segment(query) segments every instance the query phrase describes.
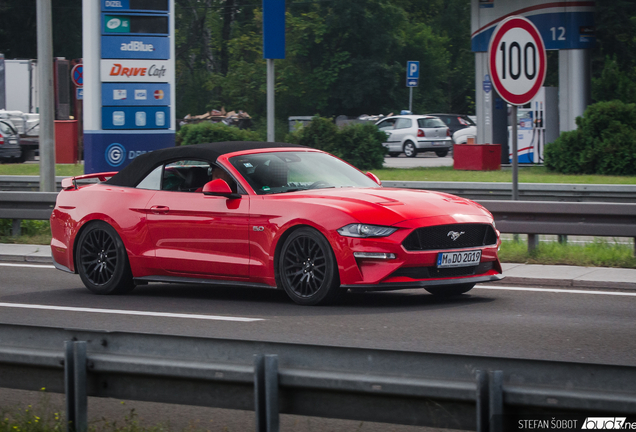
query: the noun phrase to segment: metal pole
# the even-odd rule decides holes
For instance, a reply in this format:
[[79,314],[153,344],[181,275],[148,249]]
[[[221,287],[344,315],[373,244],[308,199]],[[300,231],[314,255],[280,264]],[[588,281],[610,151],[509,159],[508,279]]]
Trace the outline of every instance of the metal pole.
[[412,107],[413,91],[413,87],[409,87],[409,110],[412,114]]
[[87,426],[87,366],[86,357],[87,345],[85,341],[65,341],[65,358],[64,362],[65,370],[66,417],[67,423],[67,432],[87,432]]
[[55,148],[54,125],[54,93],[52,31],[52,15],[51,0],[37,0],[36,6],[37,18],[37,42],[39,95],[40,122],[39,135],[40,171],[40,191],[47,192],[56,192],[55,173]]
[[519,200],[518,185],[518,143],[517,120],[517,106],[513,104],[512,109],[512,175],[512,200]]
[[275,142],[275,108],[274,85],[275,81],[274,72],[274,59],[267,59],[267,142]]
[[255,400],[256,432],[279,432],[280,426],[279,422],[278,385],[278,357],[275,355],[264,355],[260,354],[255,356],[255,371],[254,380]]

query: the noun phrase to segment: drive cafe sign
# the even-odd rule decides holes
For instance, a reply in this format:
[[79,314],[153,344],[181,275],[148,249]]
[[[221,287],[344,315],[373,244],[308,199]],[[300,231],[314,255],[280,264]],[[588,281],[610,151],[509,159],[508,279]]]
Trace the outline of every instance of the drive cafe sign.
[[101,62],[101,72],[102,82],[171,82],[174,77],[174,71],[169,61],[157,60],[121,60],[103,59]]

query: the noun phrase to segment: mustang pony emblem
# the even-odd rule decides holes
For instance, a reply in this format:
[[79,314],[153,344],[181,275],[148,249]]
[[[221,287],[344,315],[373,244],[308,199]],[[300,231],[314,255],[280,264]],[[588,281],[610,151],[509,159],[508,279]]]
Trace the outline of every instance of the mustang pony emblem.
[[447,237],[450,236],[452,240],[452,241],[456,241],[461,235],[465,234],[465,232],[461,232],[449,231],[447,235]]

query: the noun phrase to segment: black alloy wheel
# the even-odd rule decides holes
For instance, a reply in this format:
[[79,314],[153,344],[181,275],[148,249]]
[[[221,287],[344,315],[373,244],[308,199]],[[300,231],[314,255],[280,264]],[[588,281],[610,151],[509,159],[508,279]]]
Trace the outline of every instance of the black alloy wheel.
[[133,278],[125,248],[121,239],[113,227],[102,221],[91,222],[82,232],[79,239],[76,253],[78,273],[86,287],[95,294],[123,294],[131,291],[134,287]]
[[465,283],[467,284],[450,285],[440,286],[436,286],[424,287],[428,292],[438,297],[446,297],[457,296],[465,293],[471,290],[475,285],[474,283]]
[[279,278],[283,288],[291,299],[295,302],[302,305],[323,305],[333,302],[341,293],[337,265],[333,252],[327,240],[313,228],[299,228],[286,239],[281,250],[279,260]]
[[407,157],[416,157],[417,155],[417,150],[415,146],[411,141],[407,141],[404,145],[404,152]]

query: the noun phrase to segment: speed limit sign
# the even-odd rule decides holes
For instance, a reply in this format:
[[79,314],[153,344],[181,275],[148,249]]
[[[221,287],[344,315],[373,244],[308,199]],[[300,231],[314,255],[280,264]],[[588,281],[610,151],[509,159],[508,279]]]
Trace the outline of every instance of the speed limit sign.
[[531,21],[522,17],[514,16],[506,19],[497,26],[491,38],[488,51],[488,63],[493,85],[501,97],[512,105],[524,105],[532,100],[542,86],[546,75],[547,63],[545,47],[540,33]]

